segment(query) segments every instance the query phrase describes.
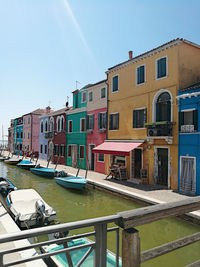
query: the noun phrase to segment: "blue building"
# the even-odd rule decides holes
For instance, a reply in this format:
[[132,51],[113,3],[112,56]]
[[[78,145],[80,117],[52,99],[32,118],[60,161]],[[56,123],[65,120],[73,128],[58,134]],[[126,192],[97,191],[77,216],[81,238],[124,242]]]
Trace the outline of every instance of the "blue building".
[[200,195],[200,132],[200,82],[183,89],[180,89],[177,97],[179,105],[179,167],[178,186],[179,192],[184,194],[191,195]]
[[23,135],[23,118],[21,117],[19,118],[17,118],[16,121],[16,145],[15,149],[17,156],[18,154],[22,155],[23,153],[22,154],[23,148],[22,149]]

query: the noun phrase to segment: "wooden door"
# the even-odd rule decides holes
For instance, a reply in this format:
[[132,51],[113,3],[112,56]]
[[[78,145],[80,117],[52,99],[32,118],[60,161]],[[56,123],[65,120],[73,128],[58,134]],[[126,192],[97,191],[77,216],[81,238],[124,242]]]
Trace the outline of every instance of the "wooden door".
[[77,145],[72,145],[72,167],[76,168],[77,166],[77,151],[78,153]]
[[168,186],[168,149],[166,148],[159,148],[157,149],[158,159],[158,184]]

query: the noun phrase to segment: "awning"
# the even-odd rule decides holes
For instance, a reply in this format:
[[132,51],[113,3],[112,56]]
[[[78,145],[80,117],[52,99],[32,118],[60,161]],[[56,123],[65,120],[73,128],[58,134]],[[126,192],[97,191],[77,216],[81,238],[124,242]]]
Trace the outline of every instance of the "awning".
[[100,145],[96,147],[92,150],[95,153],[108,154],[117,155],[128,156],[130,152],[131,151],[141,145],[143,143],[139,143],[123,142],[105,142]]

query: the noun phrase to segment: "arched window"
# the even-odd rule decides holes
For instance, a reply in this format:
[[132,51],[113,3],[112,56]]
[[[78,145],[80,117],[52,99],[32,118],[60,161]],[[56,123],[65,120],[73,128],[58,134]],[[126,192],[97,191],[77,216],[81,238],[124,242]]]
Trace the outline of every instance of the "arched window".
[[64,129],[64,118],[65,117],[61,116],[61,131],[65,130]]
[[52,116],[50,119],[49,127],[49,131],[52,132],[53,132],[54,126],[54,120]]
[[41,133],[43,133],[43,121],[41,121],[40,130],[41,128]]
[[48,130],[48,123],[46,119],[45,121],[45,132],[49,131]]
[[60,122],[60,117],[57,117],[57,131],[60,132],[60,125],[61,127]]
[[171,121],[171,98],[169,93],[167,92],[162,92],[158,97],[156,103],[156,120],[157,122],[164,121]]

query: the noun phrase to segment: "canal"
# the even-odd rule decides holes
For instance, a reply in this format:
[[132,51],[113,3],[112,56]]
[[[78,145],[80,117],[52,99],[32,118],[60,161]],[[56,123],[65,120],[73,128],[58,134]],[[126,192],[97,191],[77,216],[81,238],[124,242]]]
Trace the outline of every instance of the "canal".
[[[112,194],[88,187],[85,191],[81,192],[71,191],[61,187],[52,180],[40,177],[32,174],[28,171],[22,170],[17,167],[7,165],[1,162],[0,163],[0,176],[7,177],[15,184],[17,188],[33,188],[42,196],[44,200],[56,210],[57,214],[57,218],[61,223],[98,217],[115,214],[116,212],[133,209],[141,207],[138,203],[112,195]],[[172,218],[137,227],[140,232],[141,244],[142,251],[185,236],[200,231],[200,226],[182,220],[177,218]],[[200,241],[194,244],[181,249],[143,264],[141,266],[148,267],[158,266],[167,267],[184,266],[199,259],[200,255]],[[109,233],[108,240],[108,248],[114,251],[115,245],[113,233]],[[80,233],[80,232],[74,230],[71,234]],[[90,231],[91,229],[86,229]]]

